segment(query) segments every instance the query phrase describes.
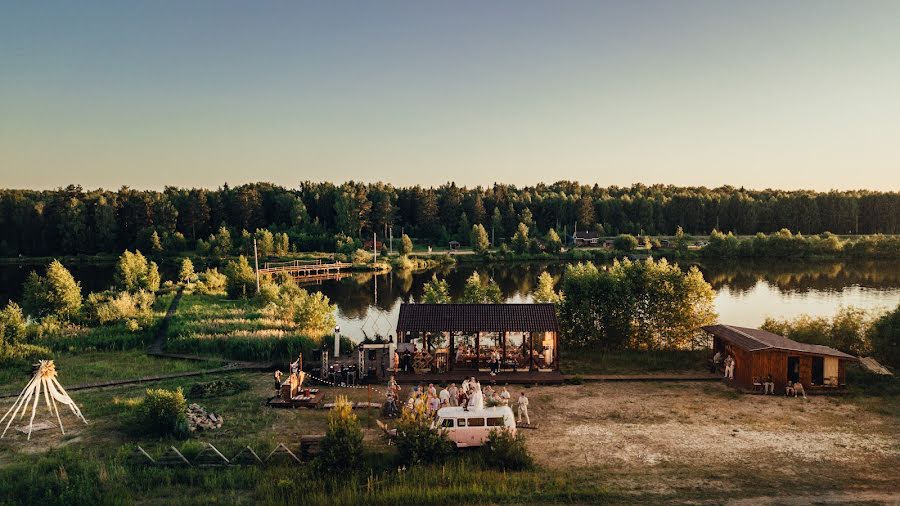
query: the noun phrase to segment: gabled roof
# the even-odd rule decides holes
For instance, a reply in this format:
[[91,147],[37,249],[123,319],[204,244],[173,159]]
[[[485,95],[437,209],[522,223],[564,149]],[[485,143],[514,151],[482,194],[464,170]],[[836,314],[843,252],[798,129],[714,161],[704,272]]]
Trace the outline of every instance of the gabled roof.
[[833,348],[825,346],[797,342],[782,336],[760,329],[741,327],[721,324],[701,327],[704,331],[721,338],[741,348],[751,352],[769,349],[775,349],[805,353],[832,356],[847,359],[854,359],[856,358]]
[[558,332],[559,327],[554,306],[549,304],[418,304],[405,303],[401,305],[396,332],[543,332],[547,331]]
[[599,237],[597,233],[592,231],[578,231],[573,233],[573,237],[579,239],[594,239]]

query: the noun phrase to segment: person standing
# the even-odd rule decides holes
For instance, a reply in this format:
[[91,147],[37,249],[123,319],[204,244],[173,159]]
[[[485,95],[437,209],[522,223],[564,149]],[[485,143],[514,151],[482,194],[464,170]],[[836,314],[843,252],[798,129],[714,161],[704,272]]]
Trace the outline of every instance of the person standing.
[[500,394],[500,401],[501,405],[506,406],[508,406],[510,402],[510,394],[508,391],[507,387],[504,386]]
[[734,358],[730,354],[725,360],[725,377],[730,380],[733,380],[735,364]]
[[275,387],[275,391],[279,391],[281,387],[281,383],[282,373],[280,370],[276,370],[274,373]]
[[459,390],[456,386],[455,383],[451,383],[448,389],[449,397],[449,405],[454,407],[459,405]]
[[450,400],[451,396],[447,387],[444,387],[439,393],[440,406],[445,407],[450,405]]
[[522,391],[518,400],[518,423],[521,424],[523,416],[524,416],[527,425],[530,425],[530,420],[528,410],[529,401],[524,391]]

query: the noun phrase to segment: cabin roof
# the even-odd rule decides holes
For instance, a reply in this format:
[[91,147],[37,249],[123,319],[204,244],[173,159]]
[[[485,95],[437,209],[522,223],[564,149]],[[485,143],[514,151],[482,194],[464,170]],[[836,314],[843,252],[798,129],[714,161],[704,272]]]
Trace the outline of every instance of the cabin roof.
[[594,239],[599,237],[598,233],[591,231],[578,231],[573,233],[573,237],[579,239]]
[[855,357],[830,347],[798,342],[764,330],[720,324],[702,327],[703,330],[715,336],[725,340],[743,349],[752,352],[770,349],[775,349],[812,354],[832,356],[845,359],[855,359]]
[[559,332],[559,326],[553,304],[528,304],[524,303],[506,304],[417,304],[407,303],[401,305],[397,325],[397,332],[535,332]]

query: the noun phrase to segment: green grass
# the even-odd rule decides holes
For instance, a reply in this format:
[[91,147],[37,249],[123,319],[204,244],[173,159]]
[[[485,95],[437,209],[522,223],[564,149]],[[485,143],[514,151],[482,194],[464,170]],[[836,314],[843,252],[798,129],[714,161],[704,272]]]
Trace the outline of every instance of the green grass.
[[165,347],[166,352],[214,356],[247,361],[287,361],[301,350],[307,355],[319,344],[317,340],[301,335],[288,324],[265,315],[257,303],[247,300],[230,300],[222,295],[209,295],[191,294],[183,296],[178,309],[170,323],[168,340]]
[[[54,353],[52,357],[45,357],[54,359],[62,386],[133,378],[191,371],[215,367],[216,363],[210,363],[160,358],[149,356],[142,350],[107,352]],[[0,368],[0,392],[8,392],[17,391],[23,387],[31,377],[31,365],[25,365]]]
[[568,350],[561,353],[561,369],[566,374],[636,374],[662,372],[704,372],[709,352],[705,350],[695,351],[651,351],[633,350],[611,351],[587,350]]

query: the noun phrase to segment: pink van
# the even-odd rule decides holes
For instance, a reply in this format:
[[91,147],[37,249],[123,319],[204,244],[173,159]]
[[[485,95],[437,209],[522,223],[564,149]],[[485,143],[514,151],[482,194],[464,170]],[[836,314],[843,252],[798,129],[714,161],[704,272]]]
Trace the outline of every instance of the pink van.
[[491,430],[509,430],[514,436],[516,432],[515,418],[512,409],[506,405],[475,410],[464,411],[462,407],[444,407],[439,410],[436,419],[431,427],[444,431],[450,440],[460,447],[483,446],[487,441]]

